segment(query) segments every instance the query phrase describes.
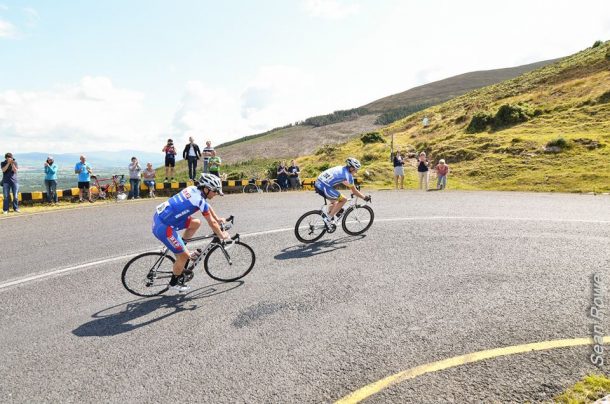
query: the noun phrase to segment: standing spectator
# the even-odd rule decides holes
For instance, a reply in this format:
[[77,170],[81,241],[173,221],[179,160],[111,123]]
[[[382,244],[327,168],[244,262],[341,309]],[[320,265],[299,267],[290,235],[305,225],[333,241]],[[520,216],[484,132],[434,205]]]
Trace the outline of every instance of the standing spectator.
[[395,180],[395,189],[398,189],[398,184],[400,179],[400,189],[404,189],[404,166],[405,162],[404,161],[400,149],[394,154],[393,161]]
[[156,197],[154,190],[155,188],[155,179],[156,173],[152,166],[153,165],[149,162],[148,161],[146,169],[142,172],[143,180],[144,184],[148,187],[149,191],[149,197],[154,198]]
[[130,189],[129,194],[127,198],[140,199],[140,174],[142,170],[138,160],[135,156],[131,158],[131,162],[128,166],[130,179]]
[[80,162],[76,164],[75,169],[75,173],[78,174],[79,201],[80,202],[84,202],[83,195],[85,188],[88,194],[88,198],[89,202],[94,203],[91,197],[90,186],[90,177],[92,170],[90,166],[86,161],[86,157],[83,155],[80,156]]
[[175,157],[177,153],[175,148],[173,144],[173,139],[168,139],[166,145],[161,149],[165,154],[165,178],[164,182],[168,182],[168,177],[171,177],[172,182],[174,178],[175,162]]
[[214,149],[211,145],[211,141],[207,140],[209,141],[206,141],[206,146],[203,150],[202,154],[203,158],[203,173],[209,173],[209,160],[212,155],[212,151],[214,151]]
[[291,166],[287,168],[290,184],[290,188],[294,190],[298,189],[299,186],[300,188],[300,181],[299,177],[300,171],[299,167],[295,164],[295,160],[291,160]]
[[219,172],[222,161],[220,157],[216,156],[216,152],[212,148],[211,155],[211,156],[208,161],[209,173],[214,175],[220,178],[220,174]]
[[423,189],[427,191],[429,183],[429,162],[426,157],[426,153],[422,151],[419,155],[418,165],[419,185],[419,189]]
[[439,163],[436,167],[437,177],[437,189],[444,190],[446,187],[447,180],[446,177],[449,171],[449,166],[445,164],[445,160],[444,159],[440,159]]
[[422,124],[424,128],[428,127],[429,125],[429,118],[426,116],[425,116],[422,121]]
[[286,190],[288,186],[288,172],[285,161],[281,161],[280,165],[278,166],[277,173],[277,180],[282,190]]
[[3,176],[2,176],[3,198],[3,214],[5,215],[9,213],[9,207],[11,200],[11,194],[12,196],[12,204],[14,212],[20,212],[18,205],[18,191],[19,187],[17,177],[18,165],[16,161],[13,157],[12,153],[5,153],[5,160],[0,165]]
[[199,146],[194,143],[193,137],[189,137],[189,143],[185,147],[183,151],[183,159],[187,160],[188,164],[189,175],[189,179],[194,181],[197,175],[196,172],[197,164],[198,160],[201,156],[201,152]]
[[44,180],[47,193],[47,202],[56,204],[58,201],[57,190],[56,192],[57,184],[57,172],[58,168],[54,161],[53,157],[48,156],[44,164],[45,180]]

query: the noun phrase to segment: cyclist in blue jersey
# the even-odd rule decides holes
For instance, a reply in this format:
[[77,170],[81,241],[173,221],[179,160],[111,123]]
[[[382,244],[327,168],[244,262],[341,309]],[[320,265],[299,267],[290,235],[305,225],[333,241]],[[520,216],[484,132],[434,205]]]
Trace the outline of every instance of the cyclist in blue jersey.
[[324,221],[328,223],[332,222],[337,219],[335,216],[342,208],[347,201],[347,198],[334,188],[337,185],[342,184],[349,188],[353,194],[367,201],[370,201],[370,196],[365,196],[355,187],[353,175],[361,168],[360,162],[354,158],[350,157],[346,159],[346,165],[333,167],[326,170],[320,174],[314,184],[315,191],[322,196],[331,201],[330,208],[327,214],[323,214]]
[[[226,219],[218,217],[208,202],[217,195],[223,195],[221,182],[219,178],[209,173],[202,173],[199,179],[194,186],[187,187],[163,203],[157,206],[153,221],[152,233],[176,255],[176,260],[173,266],[173,273],[170,283],[170,288],[181,292],[188,291],[190,287],[177,283],[182,275],[183,269],[188,260],[197,258],[198,252],[190,252],[185,245],[183,238],[190,239],[201,225],[201,220],[190,217],[197,211],[201,211],[209,226],[221,240],[229,239],[229,234],[221,229],[220,223],[224,223]],[[181,237],[177,232],[186,229]]]

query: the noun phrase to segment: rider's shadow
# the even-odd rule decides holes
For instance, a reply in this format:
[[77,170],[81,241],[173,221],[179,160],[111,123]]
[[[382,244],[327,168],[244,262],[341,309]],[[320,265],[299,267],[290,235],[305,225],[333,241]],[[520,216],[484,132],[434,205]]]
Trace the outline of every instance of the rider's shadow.
[[[81,325],[73,330],[73,334],[80,337],[98,336],[103,337],[123,334],[154,323],[181,312],[195,310],[199,307],[195,301],[231,291],[243,285],[244,281],[223,282],[196,289],[187,294],[163,295],[153,298],[143,298],[107,308],[92,315],[93,320]],[[153,314],[157,311],[168,311],[158,317]],[[118,308],[119,312],[112,312]]]
[[357,236],[347,236],[332,240],[323,240],[308,244],[299,244],[282,249],[280,253],[275,256],[274,259],[279,260],[296,259],[307,258],[322,254],[329,253],[341,249],[347,248],[346,243],[362,239],[366,235],[361,235]]

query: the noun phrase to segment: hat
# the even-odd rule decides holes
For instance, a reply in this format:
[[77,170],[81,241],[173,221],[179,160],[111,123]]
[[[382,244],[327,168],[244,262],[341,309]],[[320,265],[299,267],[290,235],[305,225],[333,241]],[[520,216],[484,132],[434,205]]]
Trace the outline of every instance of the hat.
[[445,164],[445,160],[444,159],[440,159],[439,163],[441,164]]
[[51,156],[47,156],[47,160],[53,160],[55,159]]

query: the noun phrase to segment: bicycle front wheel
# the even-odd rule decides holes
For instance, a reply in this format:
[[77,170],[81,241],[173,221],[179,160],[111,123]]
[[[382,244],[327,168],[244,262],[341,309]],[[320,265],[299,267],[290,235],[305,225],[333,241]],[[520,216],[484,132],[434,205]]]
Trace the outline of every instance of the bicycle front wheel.
[[304,213],[298,220],[295,226],[295,235],[298,240],[304,243],[311,243],[317,241],[325,234],[327,230],[320,210],[314,210]]
[[346,233],[353,236],[362,234],[370,228],[374,220],[374,213],[371,207],[367,205],[356,205],[353,207],[348,208],[343,217],[342,223],[342,227],[345,232]]
[[243,189],[243,193],[256,193],[258,190],[257,186],[254,184],[247,184]]
[[136,256],[125,265],[121,277],[123,285],[129,292],[137,296],[148,297],[159,295],[168,290],[170,279],[172,275],[172,270],[175,259],[160,252],[148,252]]
[[248,274],[252,269],[255,263],[255,254],[251,247],[246,244],[239,241],[235,241],[222,245],[219,244],[212,248],[205,258],[204,263],[205,270],[210,277],[215,280],[225,282],[230,282],[238,280]]

